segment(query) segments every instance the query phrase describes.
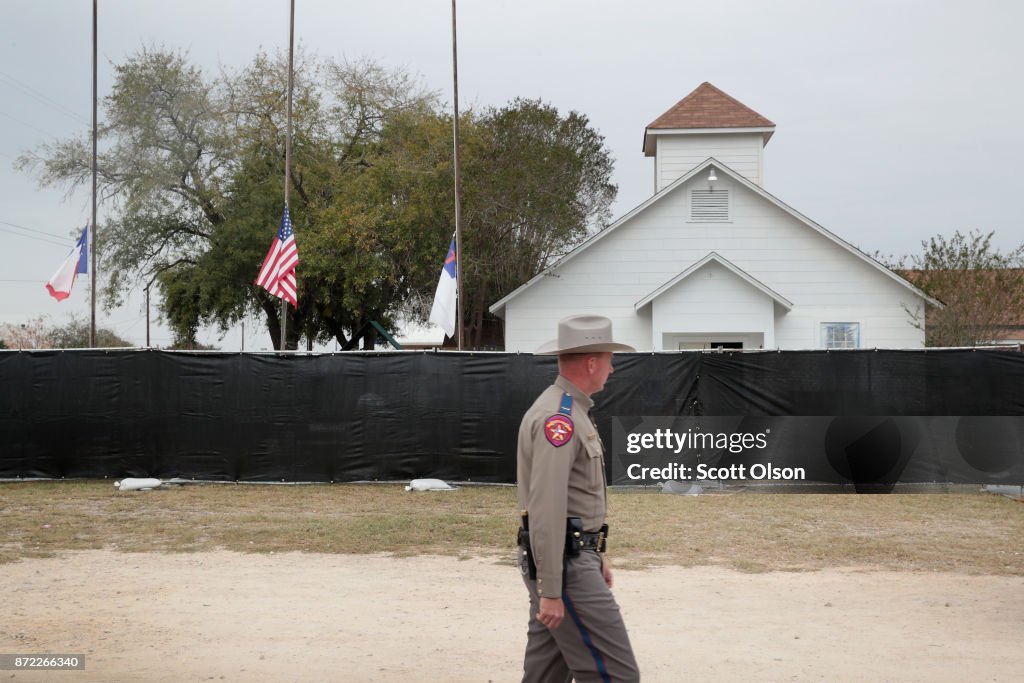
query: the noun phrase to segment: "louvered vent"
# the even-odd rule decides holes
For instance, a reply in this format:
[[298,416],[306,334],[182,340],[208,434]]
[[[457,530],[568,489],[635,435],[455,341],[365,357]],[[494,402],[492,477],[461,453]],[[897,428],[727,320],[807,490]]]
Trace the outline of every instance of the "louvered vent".
[[724,189],[714,190],[691,190],[690,220],[696,222],[729,222],[729,201],[728,190]]

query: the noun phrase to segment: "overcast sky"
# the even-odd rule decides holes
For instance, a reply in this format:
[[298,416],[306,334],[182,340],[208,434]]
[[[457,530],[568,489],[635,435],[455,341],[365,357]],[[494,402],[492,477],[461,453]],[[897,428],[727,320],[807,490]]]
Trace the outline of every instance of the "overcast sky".
[[[586,114],[611,149],[619,193],[613,215],[621,216],[653,193],[653,161],[640,151],[645,126],[705,80],[776,123],[776,132],[765,150],[765,190],[866,252],[911,253],[929,236],[973,229],[993,230],[1003,251],[1024,241],[1024,224],[1013,208],[1024,190],[1019,168],[1024,155],[1024,89],[1022,85],[1024,4],[1013,0],[875,1],[871,0],[707,2],[620,0],[460,0],[458,7],[460,103],[463,108],[503,104],[520,95]],[[0,322],[21,322],[42,313],[59,322],[71,311],[88,317],[88,290],[81,281],[68,301],[56,303],[43,288],[72,245],[69,235],[88,221],[89,194],[38,189],[34,177],[11,168],[17,155],[50,140],[88,133],[91,113],[91,0],[4,0],[0,33],[0,232],[7,249],[0,281]],[[146,45],[180,48],[209,73],[248,63],[258,50],[287,49],[288,0],[99,0],[99,88],[101,99],[112,86],[112,67]],[[451,5],[449,0],[382,0],[378,2],[296,0],[296,39],[306,50],[334,58],[370,56],[387,66],[403,66],[451,100]],[[139,345],[146,339],[142,297],[138,296],[100,320]],[[246,325],[246,349],[269,347],[269,338],[258,322]],[[236,350],[242,340],[237,330],[219,343],[217,334],[205,332],[200,339]],[[153,324],[153,345],[170,344],[170,333]],[[279,218],[269,216],[268,241]]]

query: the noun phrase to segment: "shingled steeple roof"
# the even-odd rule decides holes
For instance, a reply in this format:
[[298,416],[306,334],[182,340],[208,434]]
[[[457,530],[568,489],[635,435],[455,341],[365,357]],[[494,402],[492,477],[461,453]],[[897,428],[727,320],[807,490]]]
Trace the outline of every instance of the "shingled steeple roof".
[[[734,128],[774,129],[774,123],[714,86],[708,82],[704,82],[689,94],[647,126],[644,139],[644,152],[648,157],[654,154],[654,136],[649,133],[653,130],[717,129]],[[772,136],[773,130],[765,130],[764,135],[765,143]]]

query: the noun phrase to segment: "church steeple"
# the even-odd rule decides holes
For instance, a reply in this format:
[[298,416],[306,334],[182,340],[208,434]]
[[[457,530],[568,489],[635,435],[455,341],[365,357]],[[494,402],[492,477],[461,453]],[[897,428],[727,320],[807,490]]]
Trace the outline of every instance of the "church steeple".
[[648,125],[645,130],[643,150],[646,156],[654,156],[656,167],[656,193],[709,157],[715,158],[760,186],[763,180],[763,148],[774,132],[774,123],[709,83],[705,82]]

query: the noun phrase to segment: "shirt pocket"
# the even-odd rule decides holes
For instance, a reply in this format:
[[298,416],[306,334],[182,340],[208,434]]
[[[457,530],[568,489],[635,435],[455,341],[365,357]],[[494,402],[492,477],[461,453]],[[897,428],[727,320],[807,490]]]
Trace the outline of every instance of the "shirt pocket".
[[595,519],[602,519],[604,514],[603,505],[605,480],[603,470],[604,466],[603,449],[600,439],[595,433],[593,438],[585,438],[584,442],[587,458],[587,469],[589,481],[586,488],[593,496],[593,503],[592,514]]

